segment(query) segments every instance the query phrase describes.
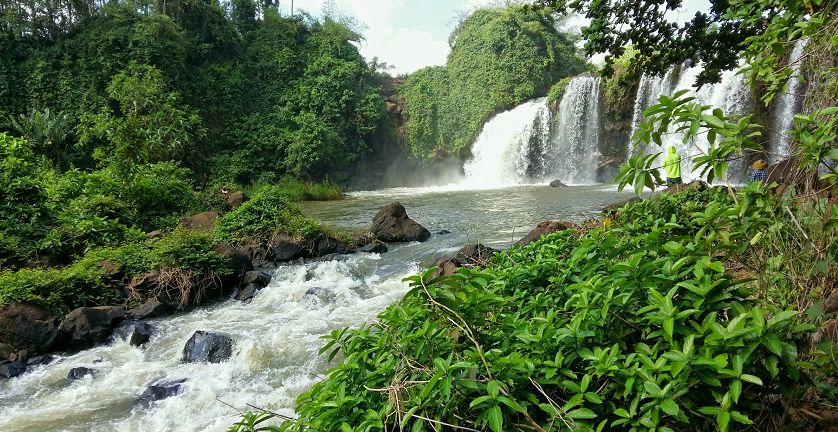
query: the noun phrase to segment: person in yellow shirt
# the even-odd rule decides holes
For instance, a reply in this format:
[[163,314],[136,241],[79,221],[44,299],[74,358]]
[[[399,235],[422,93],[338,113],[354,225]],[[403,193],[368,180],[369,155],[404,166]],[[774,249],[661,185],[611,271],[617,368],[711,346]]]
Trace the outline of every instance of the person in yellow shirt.
[[666,183],[668,187],[682,183],[681,174],[681,158],[673,145],[668,148],[668,153],[664,161],[664,167],[666,175]]

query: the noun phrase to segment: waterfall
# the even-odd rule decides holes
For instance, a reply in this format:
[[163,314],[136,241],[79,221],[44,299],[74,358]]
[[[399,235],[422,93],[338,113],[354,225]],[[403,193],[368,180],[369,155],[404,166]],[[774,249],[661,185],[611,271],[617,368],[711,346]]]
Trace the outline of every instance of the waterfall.
[[[725,71],[720,82],[715,84],[706,84],[697,89],[693,86],[698,75],[703,70],[701,66],[677,66],[672,68],[662,77],[643,74],[635,101],[632,137],[643,119],[642,112],[656,102],[660,96],[669,96],[683,89],[691,91],[686,95],[695,97],[695,103],[721,108],[727,114],[744,114],[750,111],[753,105],[752,96],[745,77],[736,71]],[[709,146],[706,135],[702,133],[685,142],[683,133],[672,131],[675,127],[670,127],[671,132],[662,137],[662,148],[653,143],[637,148],[630,149],[629,154],[633,156],[642,153],[664,152],[667,147],[674,146],[682,158],[682,177],[686,182],[698,178],[697,173],[692,173],[693,158],[706,153]],[[732,161],[728,178],[733,181],[739,181],[742,175],[741,163],[737,160]],[[662,164],[663,154],[657,161],[658,165]]]
[[551,137],[548,155],[548,169],[544,174],[545,180],[558,179],[565,183],[591,183],[595,182],[597,164],[599,157],[598,149],[600,132],[600,77],[581,76],[572,79],[567,85],[563,96],[558,106],[557,119]]
[[599,77],[581,76],[569,80],[555,116],[551,115],[545,97],[526,102],[511,110],[498,114],[486,123],[472,148],[473,157],[464,164],[466,179],[463,184],[478,187],[491,187],[547,181],[558,179],[566,183],[594,183],[599,156],[598,149],[600,131],[600,81]]
[[791,69],[792,73],[784,92],[777,95],[774,100],[771,112],[771,128],[769,132],[769,144],[770,162],[775,163],[787,158],[790,153],[790,139],[788,132],[793,128],[793,114],[800,112],[802,101],[800,96],[802,92],[803,83],[801,79],[801,71],[803,51],[809,39],[799,39],[795,43],[785,66]]
[[545,147],[549,125],[550,114],[546,102],[546,97],[526,102],[508,111],[498,114],[486,122],[472,148],[473,157],[465,163],[466,184],[481,187],[494,187],[524,183],[528,181],[528,174],[538,169]]

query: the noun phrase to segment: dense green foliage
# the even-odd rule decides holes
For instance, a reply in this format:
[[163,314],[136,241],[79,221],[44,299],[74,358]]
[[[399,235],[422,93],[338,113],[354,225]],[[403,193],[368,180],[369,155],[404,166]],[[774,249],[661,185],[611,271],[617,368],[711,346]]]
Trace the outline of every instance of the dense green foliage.
[[631,430],[728,430],[752,423],[760,414],[763,396],[791,392],[803,378],[797,345],[809,326],[796,323],[797,311],[783,309],[752,295],[751,284],[733,277],[726,269],[754,248],[752,236],[780,220],[792,222],[781,213],[769,213],[774,198],[756,184],[733,199],[724,189],[667,194],[623,208],[613,223],[584,233],[568,231],[547,236],[528,246],[500,254],[483,270],[461,269],[454,276],[433,278],[427,273],[409,278],[413,288],[403,300],[385,310],[373,324],[334,332],[323,351],[342,355],[343,361],[299,400],[299,420],[284,423],[278,430],[435,430],[447,424],[479,431],[530,430],[600,430],[604,427]]
[[576,74],[585,69],[584,60],[578,56],[570,36],[558,31],[553,17],[519,6],[478,9],[461,22],[450,36],[451,53],[445,66],[422,69],[409,76],[399,91],[404,96],[406,113],[408,117],[406,139],[414,154],[422,158],[442,157],[448,155],[465,156],[483,124],[492,114],[512,107],[532,97],[546,95],[550,86],[560,78]]
[[211,250],[216,240],[212,233],[178,230],[160,239],[129,242],[116,247],[99,249],[88,253],[81,259],[66,267],[45,269],[26,269],[0,272],[0,305],[12,301],[20,301],[42,306],[55,313],[61,314],[82,306],[111,305],[123,302],[121,290],[135,276],[154,271],[180,272],[193,282],[197,283],[204,280],[214,281],[217,277],[229,274],[226,259]]
[[127,164],[174,160],[192,169],[199,184],[211,178],[248,184],[258,180],[269,183],[285,174],[316,179],[335,169],[343,169],[368,148],[368,141],[378,126],[384,107],[377,90],[374,73],[353,44],[360,36],[346,25],[326,17],[321,22],[306,16],[280,17],[274,5],[243,0],[222,7],[220,3],[179,1],[152,3],[129,0],[90,4],[71,2],[55,10],[50,0],[33,1],[34,12],[0,14],[0,54],[0,130],[9,129],[33,138],[37,152],[66,167],[91,167],[94,161]]

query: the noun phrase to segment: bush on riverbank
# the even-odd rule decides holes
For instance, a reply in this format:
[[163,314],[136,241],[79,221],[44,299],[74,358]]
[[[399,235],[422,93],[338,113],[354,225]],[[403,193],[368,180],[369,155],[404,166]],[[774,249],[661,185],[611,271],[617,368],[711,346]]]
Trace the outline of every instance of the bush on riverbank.
[[[610,225],[579,233],[567,231],[549,235],[532,244],[499,254],[485,270],[462,269],[450,277],[431,278],[430,272],[409,279],[413,288],[402,301],[386,309],[373,324],[334,332],[323,351],[344,359],[328,373],[328,377],[299,398],[299,420],[285,422],[275,430],[430,430],[454,427],[485,431],[522,430],[599,430],[603,428],[727,430],[766,420],[765,401],[798,391],[806,380],[807,366],[799,348],[811,327],[789,304],[753,295],[758,285],[734,271],[763,247],[756,235],[776,229],[776,223],[792,223],[764,187],[754,186],[744,189],[735,200],[722,189],[667,194],[623,208]],[[834,237],[834,227],[820,219],[820,233]],[[753,272],[771,274],[771,268],[755,268]],[[234,426],[233,430],[247,430],[247,426]]]

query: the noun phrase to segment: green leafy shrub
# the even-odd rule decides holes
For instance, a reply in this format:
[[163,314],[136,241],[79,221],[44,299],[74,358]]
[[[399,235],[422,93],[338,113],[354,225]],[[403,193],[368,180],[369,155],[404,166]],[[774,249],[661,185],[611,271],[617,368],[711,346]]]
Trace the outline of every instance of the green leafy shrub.
[[343,198],[343,194],[339,186],[328,180],[322,180],[318,182],[302,182],[290,176],[285,176],[277,183],[277,187],[282,189],[285,195],[294,201],[322,201],[339,200]]
[[[796,323],[797,311],[782,309],[751,297],[745,283],[726,274],[727,247],[708,226],[707,214],[700,203],[716,204],[716,191],[667,196],[657,208],[646,202],[627,206],[611,228],[597,228],[582,234],[567,231],[546,236],[533,244],[497,255],[486,270],[461,269],[454,276],[432,278],[430,271],[410,278],[412,289],[401,302],[386,309],[373,324],[334,332],[322,352],[342,353],[344,360],[299,400],[299,420],[282,423],[276,430],[432,430],[446,425],[483,431],[534,429],[547,431],[621,429],[632,430],[728,430],[752,423],[760,413],[762,397],[787,392],[802,378],[796,342],[811,328]],[[671,203],[682,200],[696,204],[671,208],[674,214],[634,221],[632,215],[669,211]],[[749,198],[744,195],[732,211],[743,211]],[[744,212],[745,218],[760,219],[753,206]],[[719,230],[731,227],[717,223]]]
[[323,231],[319,224],[302,213],[286,194],[283,188],[275,186],[266,186],[256,193],[253,198],[234,210],[220,218],[217,224],[218,237],[223,240],[240,243],[255,240],[266,240],[276,232],[282,232],[305,239],[311,240]]
[[549,105],[560,102],[565,92],[567,85],[571,81],[572,77],[563,78],[552,85],[547,95],[547,101]]

